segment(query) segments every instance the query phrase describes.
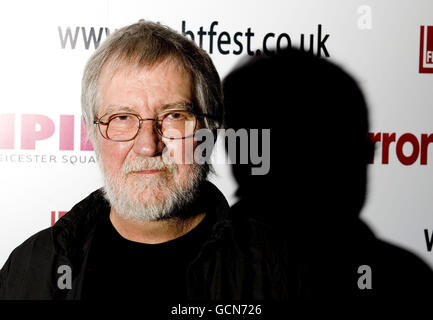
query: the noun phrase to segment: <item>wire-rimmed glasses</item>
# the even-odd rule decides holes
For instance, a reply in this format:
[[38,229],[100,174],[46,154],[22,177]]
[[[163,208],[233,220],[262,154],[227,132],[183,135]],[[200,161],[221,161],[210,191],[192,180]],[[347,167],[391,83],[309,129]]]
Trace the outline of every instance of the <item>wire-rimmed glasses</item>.
[[[211,117],[208,115],[198,115],[184,108],[186,107],[191,108],[189,105],[181,104],[173,106],[177,109],[172,109],[161,112],[154,118],[143,118],[138,114],[127,112],[122,112],[104,115],[93,123],[98,125],[101,135],[108,140],[118,142],[124,142],[132,140],[138,135],[142,121],[153,121],[154,130],[163,137],[171,140],[176,139],[184,139],[194,135],[197,125],[197,119],[201,117]],[[179,107],[185,107],[182,109]]]

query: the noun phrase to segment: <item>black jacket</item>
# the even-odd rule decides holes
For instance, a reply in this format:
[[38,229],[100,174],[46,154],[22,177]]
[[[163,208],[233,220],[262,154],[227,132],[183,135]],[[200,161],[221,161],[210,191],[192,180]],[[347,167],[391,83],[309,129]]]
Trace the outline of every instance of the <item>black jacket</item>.
[[[263,224],[243,216],[229,217],[229,207],[224,197],[218,189],[207,181],[200,190],[200,198],[207,204],[207,214],[214,218],[213,229],[207,241],[202,245],[200,253],[190,264],[187,271],[187,290],[189,299],[211,300],[228,299],[285,299],[288,295],[286,262],[281,260],[283,247],[276,239],[272,239],[268,230]],[[104,198],[101,190],[97,190],[76,205],[53,226],[34,235],[14,250],[0,272],[0,299],[81,299],[90,249],[94,236],[96,224],[104,212],[108,212],[109,205]],[[58,289],[57,282],[60,276],[57,268],[62,265],[72,266],[72,289]]]

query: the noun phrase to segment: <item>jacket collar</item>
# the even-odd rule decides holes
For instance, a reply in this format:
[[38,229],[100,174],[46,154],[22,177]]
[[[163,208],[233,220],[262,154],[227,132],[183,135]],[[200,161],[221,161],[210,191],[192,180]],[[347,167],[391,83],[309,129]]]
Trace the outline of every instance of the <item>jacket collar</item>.
[[[74,264],[76,259],[81,260],[89,248],[93,237],[96,224],[99,219],[110,213],[110,205],[104,197],[102,188],[93,192],[86,198],[77,204],[52,227],[52,236],[56,253],[66,257]],[[200,187],[197,199],[192,206],[202,205],[213,222],[213,228],[209,240],[215,241],[226,235],[232,235],[231,221],[228,215],[229,210],[229,206],[224,196],[215,185],[206,180]]]

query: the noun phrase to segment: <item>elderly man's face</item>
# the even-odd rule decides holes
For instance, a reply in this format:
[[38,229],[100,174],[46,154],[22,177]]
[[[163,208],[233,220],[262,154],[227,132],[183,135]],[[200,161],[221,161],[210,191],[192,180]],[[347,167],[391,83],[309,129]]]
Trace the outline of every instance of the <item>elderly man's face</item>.
[[[202,178],[202,169],[198,165],[180,163],[184,153],[192,154],[196,144],[189,138],[177,140],[169,140],[162,137],[154,130],[153,121],[143,121],[138,135],[134,140],[125,142],[117,142],[106,140],[98,133],[98,140],[100,159],[106,183],[106,193],[112,205],[119,214],[140,220],[154,220],[164,218],[179,201],[184,201],[192,196],[198,183]],[[155,118],[163,106],[175,103],[191,101],[191,81],[189,76],[177,65],[175,60],[170,59],[151,67],[139,68],[127,66],[120,68],[113,74],[104,68],[100,78],[100,100],[98,117],[108,114],[127,112],[138,114],[143,118]]]

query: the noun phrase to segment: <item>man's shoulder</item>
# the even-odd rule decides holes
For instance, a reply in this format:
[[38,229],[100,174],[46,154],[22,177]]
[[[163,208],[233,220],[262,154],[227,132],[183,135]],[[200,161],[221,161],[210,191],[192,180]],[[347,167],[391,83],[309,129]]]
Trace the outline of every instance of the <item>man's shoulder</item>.
[[238,243],[251,247],[256,247],[262,250],[270,250],[275,252],[285,246],[285,238],[277,231],[273,225],[259,219],[252,215],[242,206],[242,207],[236,204],[229,209],[228,216],[233,229],[233,235]]
[[66,214],[61,218],[52,226],[38,232],[31,236],[14,249],[11,254],[8,261],[12,264],[23,264],[23,262],[28,261],[36,256],[48,258],[47,257],[57,253],[59,245],[65,244],[65,239],[77,236],[76,231],[88,221],[89,217],[86,218],[86,214],[90,211],[95,211],[95,204],[97,201],[101,201],[101,190],[97,190],[78,203]]
[[35,252],[35,251],[40,252],[50,252],[53,250],[52,241],[52,227],[49,227],[38,232],[33,235],[27,239],[13,250],[10,256],[11,262],[12,263],[18,260],[18,261],[22,262],[24,260],[30,259]]
[[89,238],[89,235],[92,228],[92,219],[95,220],[101,210],[107,205],[104,200],[101,190],[97,190],[78,203],[66,214],[53,225],[53,226],[40,231],[30,237],[12,251],[6,262],[0,271],[0,298],[14,298],[50,296],[50,280],[53,274],[53,270],[57,265],[71,262],[71,258],[77,257],[83,249],[84,245]]
[[104,210],[106,211],[109,206],[108,202],[105,200],[102,187],[92,192],[88,196],[77,203],[64,215],[54,224],[53,228],[62,227],[67,227],[71,225],[80,224],[84,224],[88,222],[87,220],[93,218],[97,215]]
[[32,278],[32,271],[35,269],[39,269],[42,265],[45,270],[48,265],[49,267],[49,262],[53,260],[54,249],[52,239],[51,227],[38,232],[30,237],[12,251],[6,262],[0,271],[0,299],[13,299],[22,297],[22,289],[25,284],[27,278]]

